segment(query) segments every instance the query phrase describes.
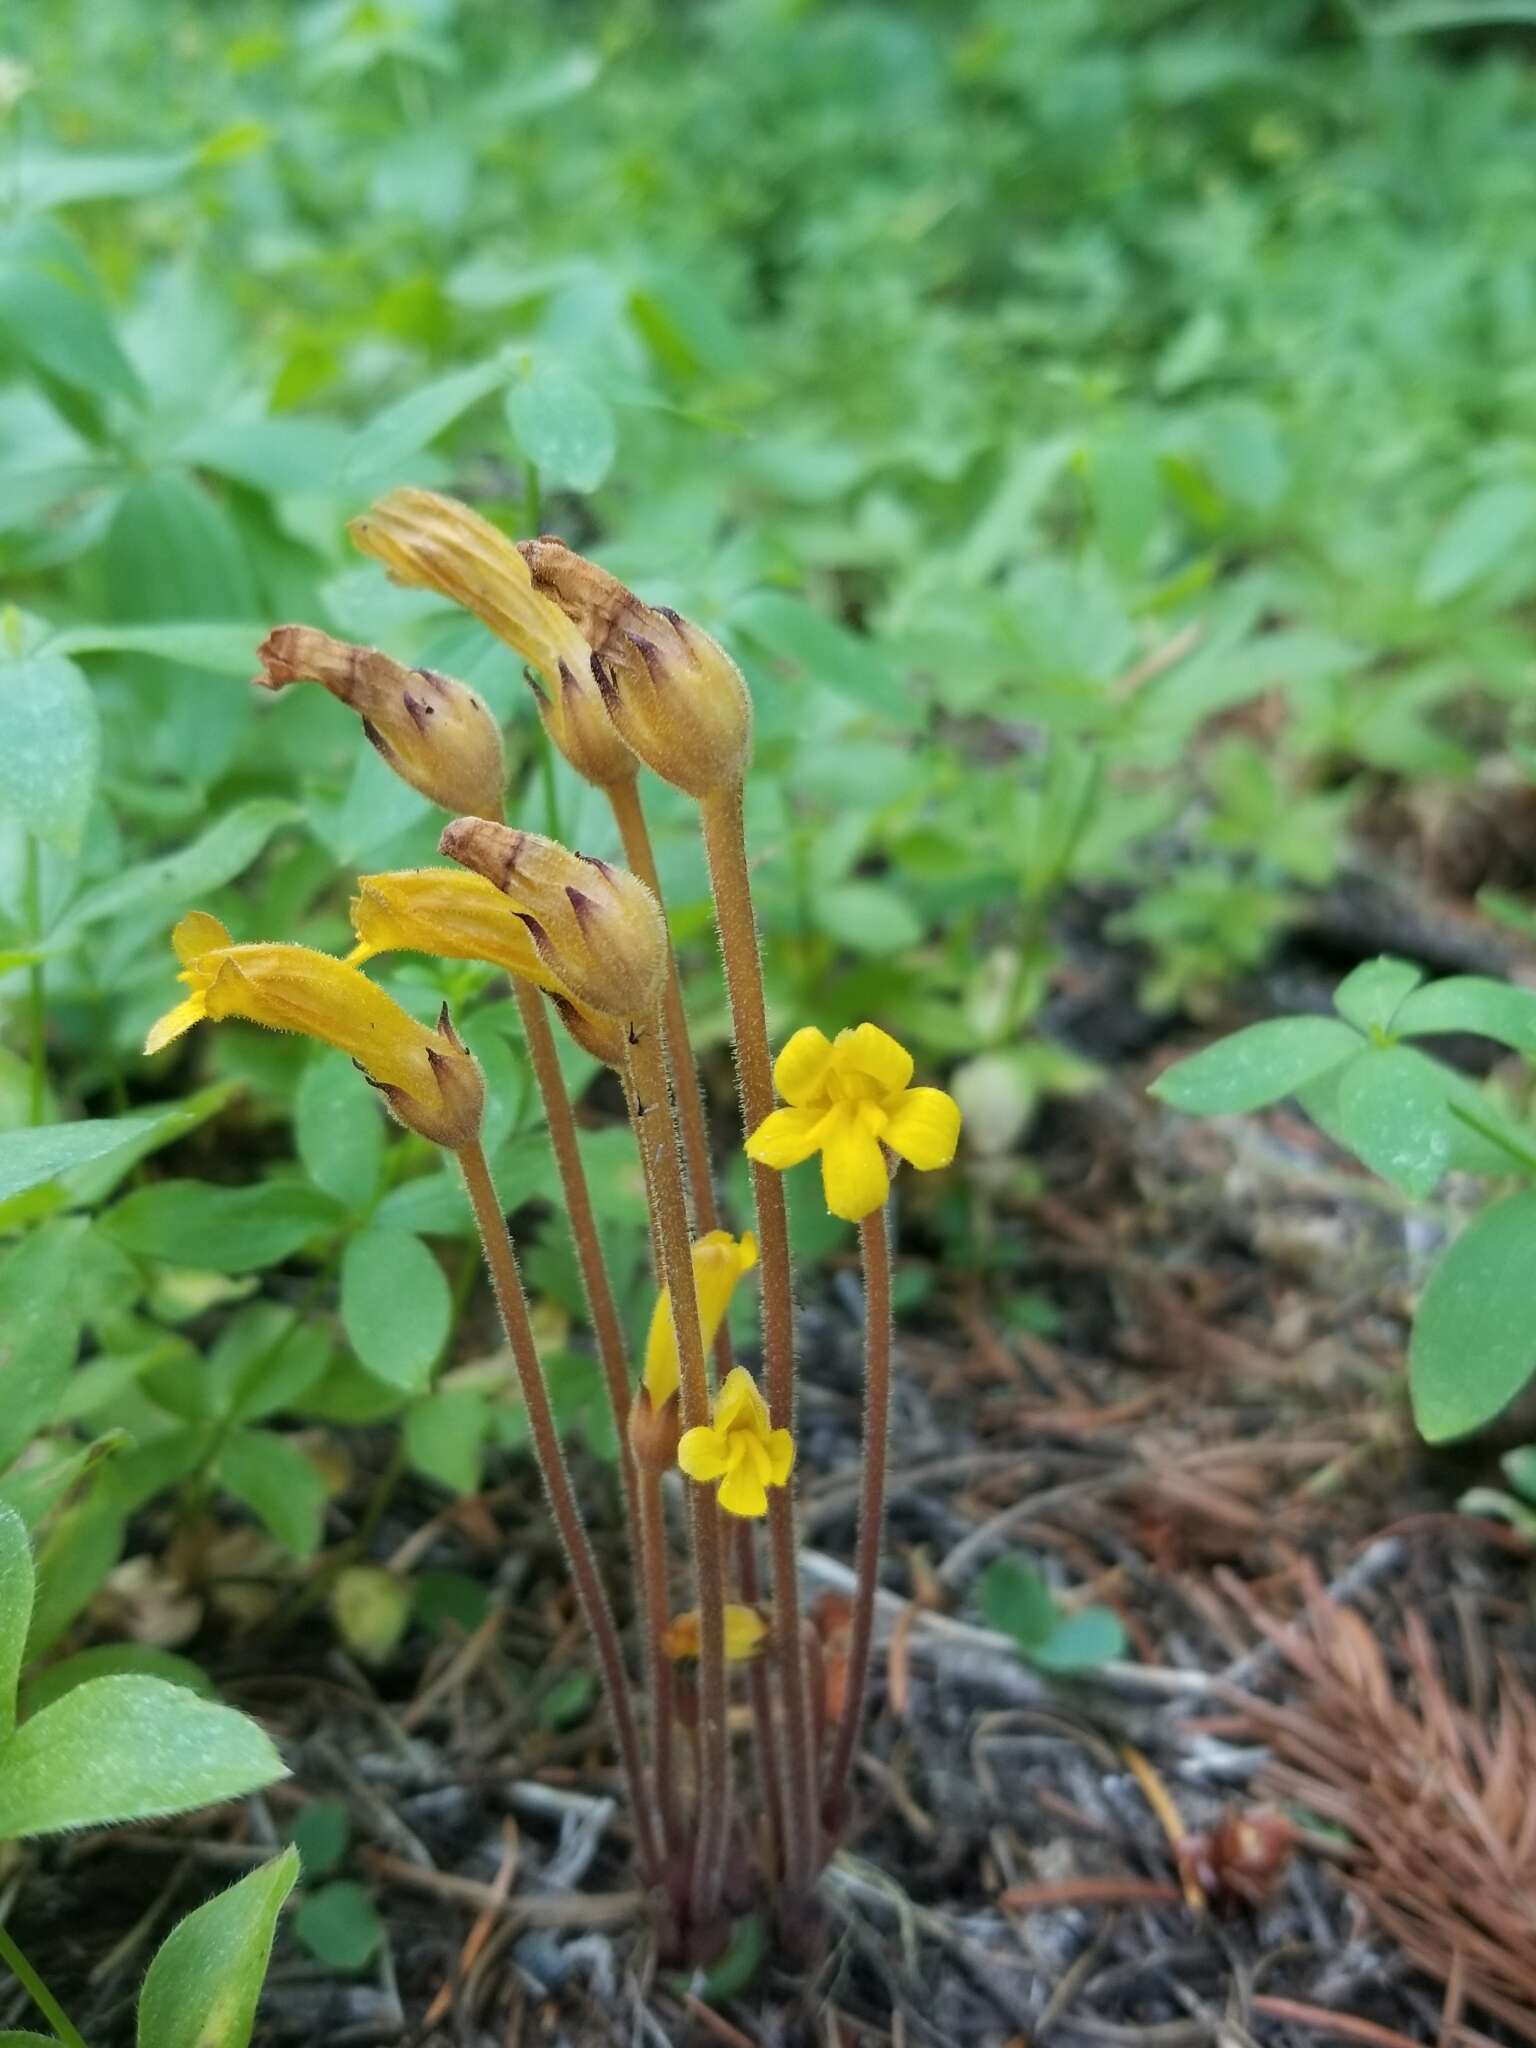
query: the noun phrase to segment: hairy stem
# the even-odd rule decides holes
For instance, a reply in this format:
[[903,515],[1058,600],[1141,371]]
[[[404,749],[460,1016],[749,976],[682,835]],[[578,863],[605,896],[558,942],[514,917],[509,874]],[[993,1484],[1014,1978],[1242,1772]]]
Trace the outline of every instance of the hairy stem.
[[[758,1754],[761,1790],[771,1832],[775,1869],[784,1871],[786,1832],[783,1768],[767,1664],[760,1658],[749,1665],[748,1682]],[[737,1573],[741,1600],[749,1607],[758,1607],[762,1599],[754,1527],[750,1522],[742,1521],[737,1531]]]
[[0,1922],[0,1961],[7,1966],[51,2026],[64,2048],[87,2048],[83,2038],[71,2023],[46,1985],[4,1926]]
[[511,982],[544,1110],[616,1432],[629,1530],[637,1528],[639,1517],[635,1468],[627,1434],[631,1390],[624,1338],[597,1229],[574,1113],[559,1061],[556,1043],[541,992],[513,976]]
[[[741,787],[737,785],[702,800],[701,817],[731,1008],[744,1131],[750,1135],[773,1109],[772,1066],[761,963],[745,843]],[[769,1535],[787,1741],[788,1811],[786,1879],[791,1891],[805,1891],[820,1860],[815,1768],[800,1612],[797,1538],[792,1488],[772,1489],[769,1496]],[[778,1172],[754,1162],[752,1168],[762,1276],[761,1303],[767,1398],[773,1426],[794,1430],[795,1400],[792,1272],[784,1191]]]
[[648,1885],[660,1881],[661,1859],[655,1821],[642,1768],[639,1735],[617,1630],[577,1504],[537,1354],[528,1308],[507,1227],[482,1146],[477,1140],[456,1154],[466,1185],[529,1418],[531,1438],[547,1498],[583,1614],[594,1640],[627,1785],[641,1868]]
[[653,1714],[653,1762],[656,1803],[661,1829],[669,1850],[675,1851],[681,1840],[678,1815],[675,1766],[676,1722],[674,1673],[664,1640],[671,1616],[666,1519],[660,1474],[646,1471],[639,1474],[641,1575],[644,1604],[644,1624]]
[[[729,1819],[730,1775],[724,1648],[724,1563],[719,1508],[708,1485],[686,1483],[700,1620],[698,1743],[699,1747],[699,1809],[691,1887],[693,1925],[701,1932],[711,1927],[718,1913]],[[706,1426],[710,1419],[709,1393],[694,1279],[684,1182],[661,1050],[654,1020],[631,1026],[631,1076],[637,1136],[656,1222],[679,1350],[681,1418],[684,1429]]]
[[882,1550],[889,1423],[892,1334],[891,1273],[887,1209],[883,1207],[865,1218],[860,1226],[866,1305],[866,1363],[862,1477],[855,1566],[855,1586],[845,1698],[824,1785],[823,1810],[830,1829],[840,1829],[844,1822],[853,1761],[865,1709]]
[[[678,969],[669,941],[668,970],[663,996],[662,1016],[665,1050],[685,1156],[694,1230],[700,1235],[718,1226],[718,1211],[715,1202],[707,1128]],[[662,900],[654,852],[635,779],[609,786],[606,792],[620,832],[628,867]]]

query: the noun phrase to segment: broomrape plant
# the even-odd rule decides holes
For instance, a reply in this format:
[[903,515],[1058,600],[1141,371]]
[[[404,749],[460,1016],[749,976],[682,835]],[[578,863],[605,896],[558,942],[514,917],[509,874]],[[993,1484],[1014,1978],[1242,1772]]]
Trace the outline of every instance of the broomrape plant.
[[[768,1892],[784,1933],[803,1931],[816,1878],[843,1830],[868,1678],[884,1509],[892,1311],[887,1199],[900,1164],[933,1171],[953,1160],[961,1114],[948,1094],[913,1084],[913,1058],[873,1022],[830,1038],[805,1025],[772,1057],[743,826],[742,785],[750,751],[751,704],[739,669],[711,637],[548,536],[516,545],[466,506],[423,490],[394,490],[352,525],[353,537],[400,582],[433,588],[472,611],[522,657],[549,741],[607,798],[630,866],[619,869],[504,821],[501,737],[480,699],[458,683],[300,625],[278,627],[259,650],[267,688],[315,681],[359,713],[366,736],[397,775],[456,815],[439,840],[453,866],[361,877],[351,911],[357,945],[345,961],[285,943],[237,944],[214,918],[192,909],[172,934],[188,994],[151,1029],[145,1051],[155,1054],[197,1024],[235,1019],[308,1036],[345,1051],[399,1121],[454,1156],[470,1200],[527,1414],[532,1449],[598,1664],[631,1806],[636,1854],[665,1953],[695,1962],[719,1952],[735,1912]],[[618,1443],[627,1552],[641,1645],[637,1686],[561,1444],[509,1229],[482,1143],[483,1079],[445,1007],[435,1028],[416,1021],[366,975],[369,961],[400,951],[488,963],[508,975],[543,1105]],[[859,1227],[866,1291],[867,1404],[848,1681],[830,1728],[800,1605],[794,1489],[796,1376],[791,1260],[781,1173],[819,1153],[828,1210]],[[729,995],[745,1149],[752,1168],[756,1230],[735,1234],[722,1223],[700,1090],[637,777],[643,765],[697,802]],[[631,1372],[549,1011],[579,1044],[619,1076],[643,1170],[658,1291],[637,1385]],[[733,1355],[725,1315],[736,1287],[755,1269],[761,1278],[763,1385]],[[732,1666],[746,1671],[754,1768],[750,1799],[740,1787],[729,1717]],[[672,1499],[683,1504],[691,1601],[677,1601]]]

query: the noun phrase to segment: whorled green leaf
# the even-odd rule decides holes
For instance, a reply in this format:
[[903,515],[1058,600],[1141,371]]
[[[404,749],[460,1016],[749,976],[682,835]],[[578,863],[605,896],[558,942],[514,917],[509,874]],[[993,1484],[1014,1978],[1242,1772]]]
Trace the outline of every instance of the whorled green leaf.
[[1482,1035],[1521,1052],[1536,1053],[1536,990],[1482,976],[1455,976],[1431,983],[1408,996],[1394,1018],[1393,1029],[1401,1036],[1422,1036],[1462,1032]]
[[242,1795],[288,1774],[271,1740],[255,1722],[232,1709],[201,1700],[184,1688],[150,1677],[120,1676],[89,1680],[22,1724],[0,1747],[0,1841],[189,1810]]
[[30,1625],[35,1583],[29,1536],[20,1516],[7,1506],[0,1503],[0,1745],[15,1725],[18,1682]]
[[358,1078],[347,1056],[328,1051],[313,1055],[299,1084],[294,1107],[294,1136],[300,1159],[314,1184],[355,1212],[365,1209],[377,1191],[385,1150],[385,1120],[372,1091],[358,1085]]
[[1361,1049],[1362,1041],[1357,1031],[1338,1019],[1311,1016],[1270,1020],[1247,1027],[1167,1069],[1148,1091],[1176,1108],[1198,1114],[1236,1114],[1254,1110],[1281,1099],[1343,1063]]
[[312,1557],[320,1544],[325,1503],[325,1487],[316,1466],[284,1436],[271,1430],[243,1429],[232,1434],[218,1460],[217,1475],[221,1484],[256,1515],[278,1542],[300,1560]]
[[1437,1262],[1418,1306],[1410,1344],[1410,1387],[1415,1419],[1423,1436],[1433,1444],[1463,1436],[1496,1416],[1536,1373],[1536,1317],[1532,1313],[1533,1286],[1536,1282],[1536,1189],[1512,1196],[1484,1210]]
[[158,1951],[146,1976],[139,2000],[137,2039],[140,2048],[248,2048],[279,1914],[299,1875],[299,1853],[290,1848],[183,1919]]
[[1367,1049],[1344,1069],[1338,1080],[1338,1108],[1343,1139],[1363,1163],[1408,1194],[1421,1199],[1431,1193],[1451,1164],[1456,1134],[1448,1109],[1446,1087],[1435,1064],[1401,1046]]
[[1423,970],[1411,963],[1387,955],[1363,963],[1349,974],[1335,990],[1334,1003],[1341,1017],[1361,1031],[1387,1031],[1405,1000],[1424,979]]
[[41,653],[0,664],[0,815],[11,814],[30,834],[68,854],[77,851],[95,792],[100,758],[100,725],[94,694],[77,665],[59,654]]
[[589,383],[556,363],[538,364],[527,378],[510,386],[506,395],[507,419],[525,456],[550,480],[581,492],[595,491],[609,474],[618,447],[614,417],[605,399]]
[[448,1334],[452,1310],[450,1290],[440,1265],[423,1242],[408,1231],[382,1224],[367,1227],[349,1242],[342,1260],[341,1309],[344,1328],[360,1362],[377,1377],[407,1392],[424,1391]]
[[255,1271],[278,1263],[339,1225],[344,1213],[330,1197],[300,1181],[271,1181],[233,1188],[190,1180],[168,1180],[133,1192],[104,1213],[98,1225],[127,1251],[179,1265],[232,1274]]

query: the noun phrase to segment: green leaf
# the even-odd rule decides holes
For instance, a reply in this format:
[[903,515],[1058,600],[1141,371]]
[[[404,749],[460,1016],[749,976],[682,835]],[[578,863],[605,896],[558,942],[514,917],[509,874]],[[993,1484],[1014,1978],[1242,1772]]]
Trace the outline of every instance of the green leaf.
[[1349,974],[1335,990],[1334,1004],[1341,1017],[1363,1032],[1386,1031],[1405,1000],[1424,979],[1423,970],[1411,963],[1388,956],[1363,963]]
[[122,1676],[96,1679],[78,1687],[19,1727],[0,1748],[0,1840],[170,1814],[237,1797],[288,1775],[276,1748],[255,1722],[229,1708],[204,1701],[183,1688],[150,1677]]
[[873,643],[820,613],[802,599],[777,591],[763,590],[743,599],[732,609],[732,625],[770,655],[803,672],[808,681],[834,691],[867,710],[878,712],[887,723],[909,725],[915,722],[916,711],[889,660]]
[[153,1130],[157,1118],[129,1116],[45,1125],[0,1134],[0,1201],[4,1201],[82,1165],[107,1156]]
[[1005,1557],[997,1560],[983,1573],[978,1586],[978,1601],[989,1626],[1011,1637],[1020,1647],[1030,1651],[1048,1638],[1059,1622],[1059,1611],[1047,1585],[1035,1571],[1017,1558]]
[[82,1219],[58,1219],[33,1230],[8,1254],[0,1268],[0,1410],[0,1471],[24,1450],[36,1432],[52,1422],[77,1352],[81,1319],[76,1294],[80,1256],[86,1228]]
[[58,655],[44,653],[0,664],[0,813],[10,813],[34,836],[65,853],[77,852],[95,791],[100,757],[99,717],[92,690],[76,664]]
[[38,1554],[38,1582],[27,1653],[30,1660],[43,1655],[73,1622],[121,1558],[126,1528],[124,1515],[99,1487],[89,1496],[54,1519]]
[[52,148],[41,142],[18,146],[7,166],[8,199],[16,207],[39,212],[83,201],[145,195],[175,182],[196,160],[193,151],[112,153]]
[[1122,1655],[1126,1645],[1126,1633],[1119,1616],[1107,1607],[1091,1605],[1059,1617],[1049,1635],[1029,1646],[1025,1652],[1029,1662],[1042,1671],[1063,1674],[1092,1669]]
[[167,1180],[130,1194],[99,1218],[99,1226],[128,1252],[185,1266],[227,1273],[255,1271],[277,1264],[317,1238],[338,1228],[344,1218],[338,1205],[327,1196],[299,1181],[270,1181],[236,1189],[190,1180]]
[[432,1370],[448,1336],[452,1311],[450,1291],[442,1269],[425,1244],[411,1233],[390,1225],[373,1225],[356,1235],[345,1248],[341,1277],[341,1310],[344,1327],[361,1363],[377,1377],[407,1392],[421,1392],[429,1384]]
[[591,1712],[596,1699],[596,1682],[590,1672],[573,1669],[557,1679],[542,1696],[538,1710],[539,1726],[549,1732],[558,1732],[581,1724]]
[[[193,841],[171,853],[129,867],[88,892],[72,908],[61,927],[71,935],[92,924],[131,910],[143,916],[154,910],[176,919],[193,903],[241,874],[260,855],[278,828],[303,816],[298,806],[284,799],[263,797],[237,805]],[[168,990],[174,985],[169,977],[174,963],[167,949]]]
[[246,619],[257,614],[257,596],[250,561],[227,509],[185,470],[159,468],[133,483],[120,500],[102,543],[100,556],[108,601],[118,621],[160,623],[165,621]]
[[56,2038],[52,2036],[45,2037],[35,2033],[24,2031],[7,2030],[0,2033],[0,2048],[60,2048]]
[[20,1516],[0,1502],[0,1746],[15,1726],[17,1687],[31,1619],[35,1580],[29,1537]]
[[908,901],[896,889],[873,881],[855,880],[817,889],[812,898],[815,920],[825,933],[854,951],[876,955],[899,952],[922,942],[924,926]]
[[299,1559],[311,1558],[320,1546],[326,1498],[324,1484],[314,1464],[284,1436],[268,1430],[242,1429],[231,1437],[218,1460],[217,1479],[233,1496],[249,1507],[276,1540]]
[[1425,1440],[1435,1444],[1465,1435],[1496,1416],[1536,1372],[1536,1320],[1532,1314],[1533,1277],[1536,1273],[1536,1191],[1525,1191],[1485,1209],[1443,1255],[1431,1275],[1417,1310],[1410,1346],[1410,1385],[1415,1418]]
[[139,380],[117,339],[96,275],[79,245],[54,222],[35,218],[0,237],[0,335],[45,375],[97,401],[118,397],[134,403],[142,396]]
[[1148,1091],[1175,1108],[1198,1114],[1234,1114],[1253,1110],[1279,1100],[1342,1063],[1361,1049],[1361,1037],[1347,1025],[1334,1019],[1312,1016],[1269,1020],[1246,1028],[1169,1068]]
[[290,1838],[301,1859],[303,1879],[310,1884],[330,1874],[345,1855],[350,1839],[350,1822],[346,1803],[337,1799],[315,1799],[303,1806],[293,1822]]
[[1338,1109],[1343,1140],[1363,1163],[1409,1195],[1422,1199],[1433,1190],[1451,1163],[1454,1136],[1446,1101],[1446,1089],[1433,1063],[1403,1047],[1365,1050],[1338,1078]]
[[248,2048],[280,1910],[299,1874],[299,1855],[291,1848],[187,1916],[174,1929],[151,1963],[139,1999],[137,2039],[140,2048]]
[[1461,975],[1440,980],[1418,990],[1403,1004],[1393,1026],[1400,1035],[1415,1036],[1463,1032],[1480,1034],[1518,1051],[1536,1054],[1536,991],[1487,977]]
[[294,1107],[294,1136],[299,1157],[314,1183],[354,1213],[366,1209],[378,1189],[385,1151],[385,1123],[373,1091],[360,1085],[351,1061],[344,1055],[327,1051],[312,1057],[299,1084]]
[[485,1396],[469,1389],[451,1389],[428,1396],[411,1408],[405,1419],[404,1444],[411,1467],[460,1496],[475,1493],[480,1483],[482,1457],[490,1420]]
[[49,653],[117,652],[150,655],[174,664],[246,680],[256,667],[255,651],[264,637],[265,628],[255,623],[193,620],[154,624],[106,624],[69,627],[52,636],[47,644]]
[[38,1713],[80,1685],[101,1677],[127,1675],[147,1676],[184,1687],[203,1699],[216,1699],[216,1691],[206,1673],[188,1659],[149,1644],[121,1642],[93,1646],[62,1659],[27,1680],[24,1690],[24,1704],[29,1715]]
[[1505,1453],[1500,1461],[1506,1480],[1525,1501],[1536,1505],[1536,1445],[1527,1444],[1515,1448]]
[[354,1881],[343,1880],[330,1883],[305,1897],[292,1923],[294,1935],[310,1953],[333,1969],[349,1972],[362,1971],[383,1942],[385,1932],[367,1889]]
[[508,389],[505,402],[508,421],[526,458],[536,464],[544,478],[582,492],[596,491],[610,471],[616,453],[617,437],[612,412],[603,397],[582,379],[553,362],[537,365],[528,378]]
[[1432,543],[1421,568],[1416,591],[1421,603],[1435,605],[1457,596],[1505,561],[1522,542],[1536,517],[1536,487],[1524,482],[1508,481],[1483,487],[1464,499]]
[[385,409],[356,433],[341,470],[340,483],[348,487],[393,471],[430,444],[461,415],[506,381],[507,367],[499,358],[490,362],[436,379]]

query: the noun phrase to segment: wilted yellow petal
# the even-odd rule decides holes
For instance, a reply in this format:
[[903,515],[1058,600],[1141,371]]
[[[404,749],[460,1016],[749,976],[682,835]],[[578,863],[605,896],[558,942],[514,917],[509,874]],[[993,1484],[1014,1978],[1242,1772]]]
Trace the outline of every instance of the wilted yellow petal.
[[[696,1242],[691,1251],[702,1344],[706,1352],[714,1340],[740,1277],[756,1263],[756,1241],[749,1232],[738,1240],[725,1230],[713,1230]],[[680,1363],[669,1289],[663,1289],[657,1299],[648,1334],[643,1378],[654,1408],[660,1409],[680,1385]]]

